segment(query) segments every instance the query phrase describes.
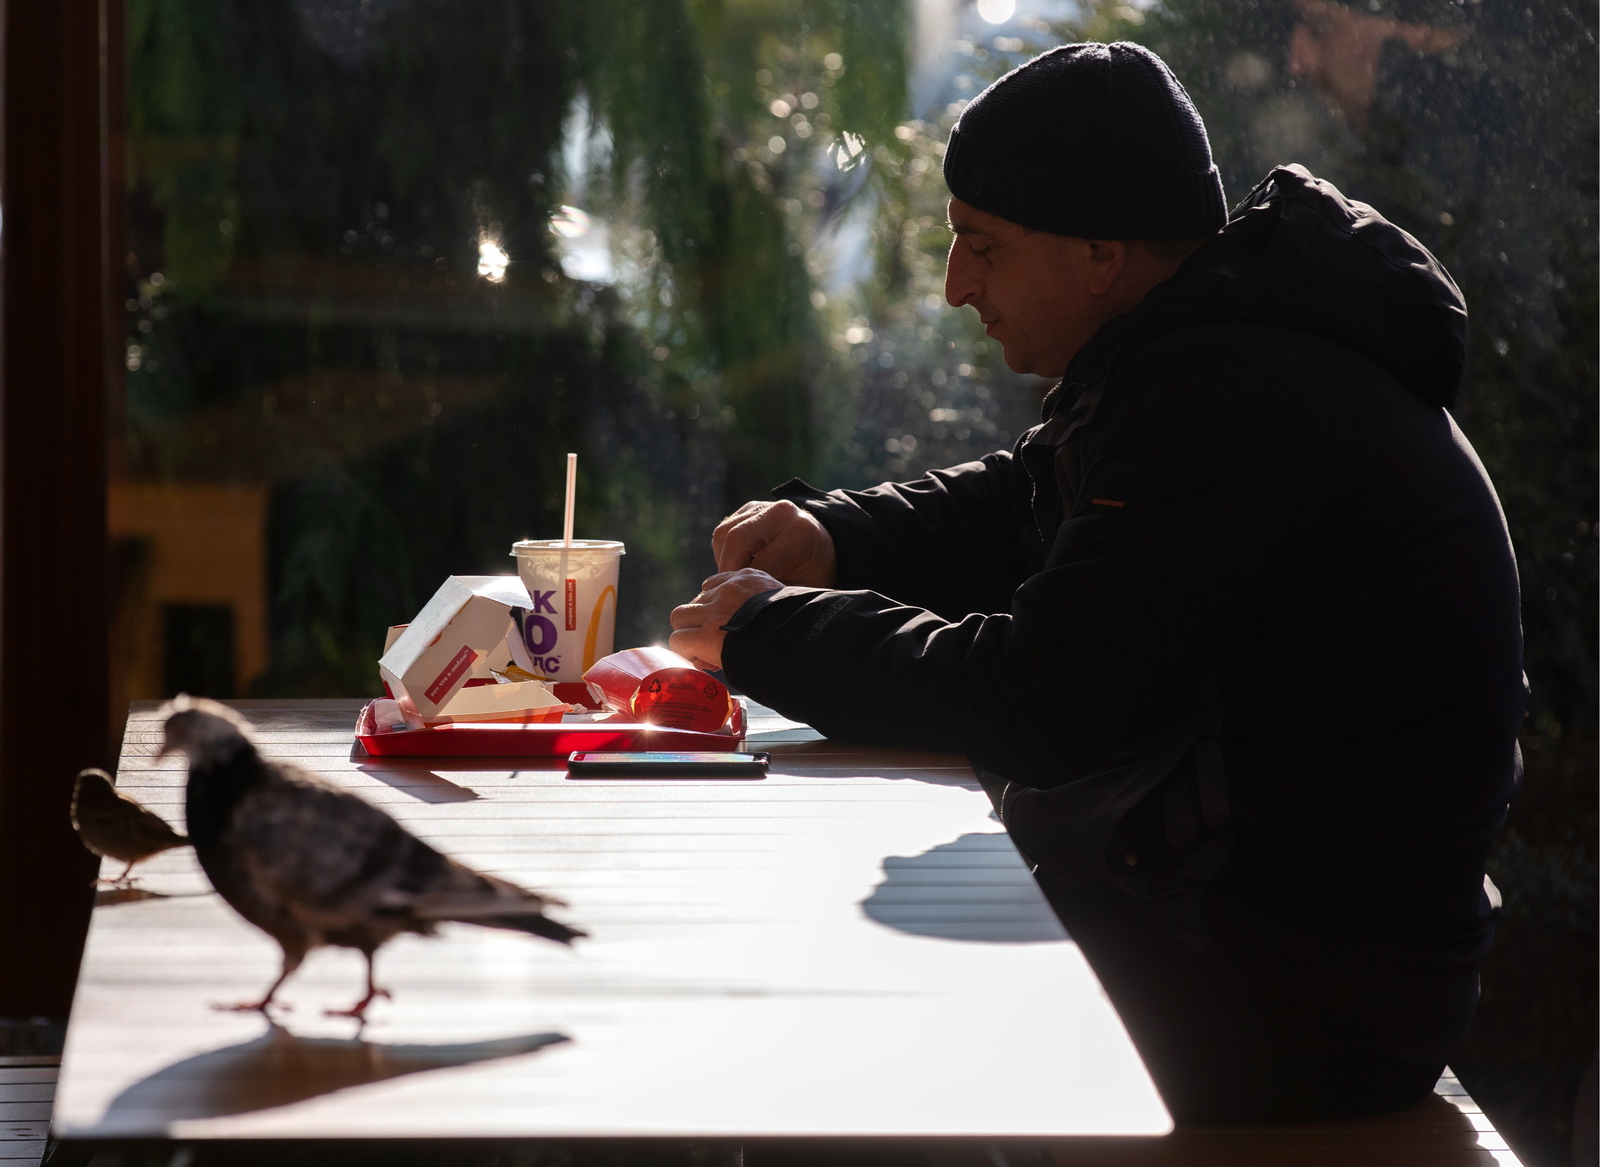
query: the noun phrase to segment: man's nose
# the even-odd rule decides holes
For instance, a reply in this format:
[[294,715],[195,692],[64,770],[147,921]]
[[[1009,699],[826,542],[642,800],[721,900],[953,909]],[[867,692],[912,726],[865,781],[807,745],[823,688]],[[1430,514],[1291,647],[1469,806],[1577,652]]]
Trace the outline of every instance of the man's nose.
[[957,238],[953,242],[947,261],[945,292],[947,303],[953,307],[959,307],[976,298],[981,287],[972,258],[967,248],[963,247],[961,240]]

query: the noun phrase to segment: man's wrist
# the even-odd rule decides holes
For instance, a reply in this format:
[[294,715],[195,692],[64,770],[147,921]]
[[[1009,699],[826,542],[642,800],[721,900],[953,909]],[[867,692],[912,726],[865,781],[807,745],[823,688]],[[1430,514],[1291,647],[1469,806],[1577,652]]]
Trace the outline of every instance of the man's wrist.
[[746,626],[755,619],[758,613],[782,593],[804,590],[796,587],[779,586],[767,590],[747,598],[727,622],[719,626],[722,631],[731,633]]

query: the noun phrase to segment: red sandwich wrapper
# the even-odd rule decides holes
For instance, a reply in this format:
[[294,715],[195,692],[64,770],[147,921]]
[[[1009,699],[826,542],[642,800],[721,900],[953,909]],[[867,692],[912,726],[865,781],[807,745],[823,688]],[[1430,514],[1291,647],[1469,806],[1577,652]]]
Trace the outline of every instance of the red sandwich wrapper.
[[596,662],[583,676],[583,681],[595,689],[605,706],[649,724],[704,733],[716,732],[728,720],[732,705],[726,686],[680,655],[663,648],[647,647],[617,652]]

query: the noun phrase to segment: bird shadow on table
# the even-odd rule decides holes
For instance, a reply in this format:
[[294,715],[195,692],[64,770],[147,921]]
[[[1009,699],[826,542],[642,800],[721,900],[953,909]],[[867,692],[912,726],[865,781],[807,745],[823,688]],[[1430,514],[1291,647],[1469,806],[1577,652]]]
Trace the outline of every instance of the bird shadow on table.
[[471,801],[481,797],[476,791],[451,781],[424,767],[408,768],[387,764],[369,763],[358,766],[361,771],[405,794],[431,804]]
[[518,1056],[570,1041],[563,1033],[544,1033],[469,1043],[436,1045],[383,1045],[355,1039],[301,1038],[271,1022],[266,1033],[254,1040],[200,1054],[166,1067],[128,1087],[112,1101],[104,1120],[114,1128],[120,1115],[159,1114],[164,1121],[214,1117],[272,1109],[349,1088],[415,1073]]
[[913,857],[889,856],[883,859],[884,878],[860,904],[863,913],[876,923],[912,935],[979,943],[1048,943],[1068,939],[1067,934],[1005,833],[969,833]]

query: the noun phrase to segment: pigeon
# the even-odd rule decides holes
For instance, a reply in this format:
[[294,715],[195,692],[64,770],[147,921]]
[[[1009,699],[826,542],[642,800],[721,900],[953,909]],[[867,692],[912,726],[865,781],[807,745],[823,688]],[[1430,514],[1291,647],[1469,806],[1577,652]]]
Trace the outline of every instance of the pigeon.
[[87,768],[77,775],[71,808],[71,822],[80,840],[94,855],[111,858],[127,864],[122,873],[113,880],[95,880],[96,885],[107,882],[115,887],[130,884],[130,874],[137,863],[169,849],[188,845],[188,838],[176,832],[162,819],[128,795],[117,791],[109,774],[99,768]]
[[357,949],[367,960],[366,995],[351,1008],[327,1013],[362,1020],[374,999],[391,995],[374,984],[373,957],[378,948],[402,931],[431,936],[442,920],[531,933],[566,945],[586,934],[544,915],[546,906],[567,906],[559,900],[471,870],[412,835],[386,812],[294,765],[263,759],[250,739],[248,723],[234,711],[214,701],[181,696],[166,706],[162,755],[180,749],[189,760],[186,800],[187,826],[202,869],[225,902],[278,943],[283,955],[281,973],[259,1001],[220,1008],[267,1012],[281,986],[313,949],[327,945]]

